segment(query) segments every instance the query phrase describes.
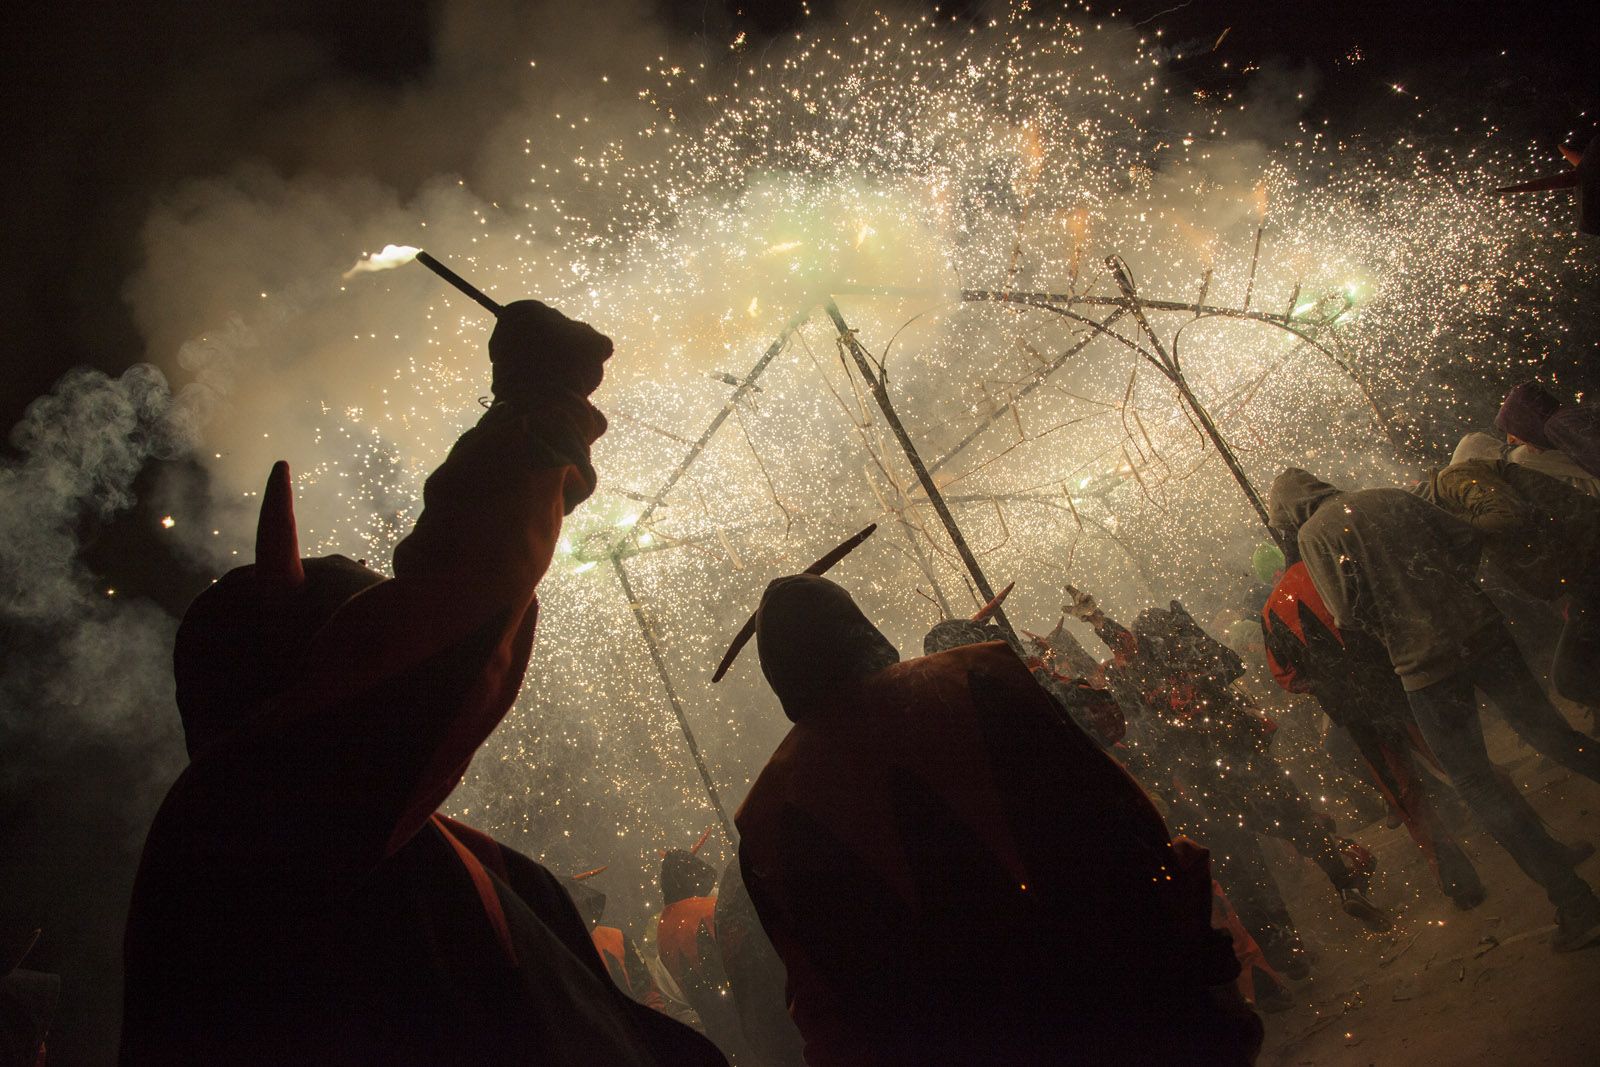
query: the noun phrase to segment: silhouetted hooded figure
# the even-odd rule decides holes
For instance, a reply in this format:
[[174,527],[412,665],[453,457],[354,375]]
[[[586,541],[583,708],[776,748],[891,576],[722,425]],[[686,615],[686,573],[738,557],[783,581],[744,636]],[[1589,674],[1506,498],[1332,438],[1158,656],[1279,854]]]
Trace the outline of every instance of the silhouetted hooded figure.
[[798,722],[813,709],[825,703],[833,692],[899,661],[899,653],[861,611],[847,591],[822,576],[803,574],[776,579],[765,590],[757,620],[758,657],[764,674],[790,720]]
[[716,884],[718,875],[714,867],[690,850],[674,849],[664,852],[660,876],[664,907],[657,927],[657,950],[662,964],[699,1017],[707,1036],[737,1062],[744,1057],[745,1041],[737,1009],[730,992],[718,945]]
[[586,398],[600,382],[610,340],[534,301],[505,306],[490,342],[496,402],[427,481],[417,526],[395,549],[392,579],[343,558],[300,559],[287,465],[275,465],[264,494],[254,564],[229,572],[196,599],[179,628],[173,663],[191,763],[174,784],[149,830],[131,904],[125,941],[124,1064],[721,1064],[722,1058],[698,1036],[630,1000],[612,985],[571,900],[550,872],[476,830],[437,814],[479,746],[513,704],[530,655],[537,613],[535,590],[552,556],[564,516],[595,488],[587,451],[606,423]]
[[789,1006],[812,1067],[878,1064],[1249,1063],[1261,1032],[1231,983],[1239,971],[1227,938],[1209,927],[1211,884],[1204,851],[1186,842],[1176,847],[1142,789],[1050,701],[1012,649],[990,641],[904,662],[843,589],[818,576],[773,581],[762,599],[756,630],[762,668],[794,726],[758,777],[738,815],[742,875],[761,922],[787,969]]

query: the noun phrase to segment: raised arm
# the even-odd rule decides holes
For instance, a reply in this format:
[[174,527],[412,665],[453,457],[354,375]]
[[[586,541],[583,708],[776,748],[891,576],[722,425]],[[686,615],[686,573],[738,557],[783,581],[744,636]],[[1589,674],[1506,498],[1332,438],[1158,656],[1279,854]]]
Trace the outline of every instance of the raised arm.
[[1118,663],[1122,663],[1132,658],[1136,651],[1136,642],[1132,632],[1106,615],[1098,606],[1093,596],[1068,584],[1064,589],[1070,601],[1062,607],[1066,613],[1087,623],[1093,628],[1096,634],[1112,651]]
[[408,840],[455,786],[475,752],[514,702],[529,658],[537,610],[535,588],[551,562],[564,515],[591,493],[596,481],[587,452],[606,424],[585,397],[599,384],[611,342],[588,327],[530,300],[506,307],[489,345],[495,371],[495,403],[426,482],[423,514],[394,554],[394,577],[367,589],[341,607],[318,635],[300,682],[274,700],[243,745],[230,746],[231,773],[246,773],[260,798],[263,838],[273,840],[295,819],[316,813],[319,862],[351,873],[381,859]]

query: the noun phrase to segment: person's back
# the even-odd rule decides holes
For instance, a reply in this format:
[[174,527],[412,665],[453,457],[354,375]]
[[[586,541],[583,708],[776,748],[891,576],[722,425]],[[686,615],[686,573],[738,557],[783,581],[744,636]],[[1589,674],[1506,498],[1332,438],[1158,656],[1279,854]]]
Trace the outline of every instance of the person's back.
[[[1259,1040],[1259,1024],[1234,997],[1214,992],[1238,973],[1230,944],[1209,925],[1210,877],[1202,851],[1175,847],[1150,801],[1120,767],[1054,706],[1014,653],[999,643],[966,647],[879,669],[821,693],[793,697],[769,662],[770,631],[763,620],[762,663],[796,725],[763,770],[738,814],[743,876],[764,926],[788,969],[790,1011],[806,1042],[806,1061],[816,1067],[844,1064],[1107,1063],[1176,1056],[1176,1062],[1248,1063]],[[812,663],[818,677],[851,678],[822,663]]]
[[1496,630],[1501,618],[1475,580],[1480,542],[1469,527],[1426,502],[1401,489],[1379,488],[1343,492],[1331,489],[1330,497],[1298,526],[1299,546],[1311,576],[1341,631],[1364,630],[1383,642],[1395,671],[1408,690],[1424,686],[1459,669]]

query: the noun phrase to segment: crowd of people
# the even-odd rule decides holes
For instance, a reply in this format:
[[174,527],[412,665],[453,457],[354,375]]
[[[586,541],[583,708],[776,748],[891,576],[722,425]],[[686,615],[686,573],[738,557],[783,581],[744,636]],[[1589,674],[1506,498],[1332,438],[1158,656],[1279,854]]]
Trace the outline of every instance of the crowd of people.
[[[761,670],[792,726],[737,812],[737,855],[720,871],[694,848],[661,853],[659,913],[640,939],[606,920],[602,872],[562,877],[438,809],[515,699],[532,651],[539,585],[568,514],[596,487],[588,449],[606,427],[590,400],[612,348],[605,336],[532,300],[506,305],[489,344],[495,402],[427,481],[423,511],[386,578],[345,557],[300,558],[288,467],[275,466],[263,495],[254,563],[226,574],[190,606],[177,635],[173,667],[190,760],[150,828],[127,922],[123,1064],[651,1064],[844,1067],[911,1064],[1254,1063],[1264,1033],[1257,1011],[1281,1008],[1312,966],[1262,845],[1276,838],[1321,871],[1353,930],[1387,931],[1393,920],[1368,894],[1376,862],[1303,792],[1273,746],[1279,727],[1247,684],[1253,656],[1285,692],[1310,695],[1332,723],[1329,759],[1359,768],[1427,858],[1454,907],[1477,908],[1487,891],[1453,832],[1464,806],[1550,898],[1559,952],[1600,943],[1600,898],[1574,871],[1590,847],[1555,840],[1523,793],[1488,757],[1478,711],[1480,692],[1528,745],[1576,773],[1600,781],[1600,742],[1575,729],[1552,702],[1485,587],[1507,587],[1564,613],[1548,676],[1561,698],[1600,706],[1600,419],[1530,383],[1513,390],[1496,420],[1506,439],[1475,433],[1416,486],[1342,490],[1296,468],[1277,476],[1268,503],[1274,540],[1254,560],[1269,589],[1233,648],[1174,601],[1119,624],[1087,590],[1066,586],[1060,621],[1045,635],[1016,631],[991,608],[932,627],[920,655],[906,660],[841,586],[813,573],[777,578],[762,595],[754,633]],[[1102,662],[1066,626],[1071,617],[1106,645]]]

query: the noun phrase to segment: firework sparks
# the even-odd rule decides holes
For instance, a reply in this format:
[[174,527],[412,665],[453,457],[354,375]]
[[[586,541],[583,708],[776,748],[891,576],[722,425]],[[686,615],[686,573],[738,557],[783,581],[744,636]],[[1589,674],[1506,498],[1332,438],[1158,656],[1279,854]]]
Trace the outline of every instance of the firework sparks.
[[[563,111],[565,156],[533,157],[522,204],[459,208],[468,273],[498,294],[534,293],[612,334],[618,347],[599,404],[616,417],[595,451],[602,489],[569,519],[560,559],[544,583],[540,650],[524,700],[477,764],[467,792],[509,825],[537,816],[541,842],[581,825],[618,826],[641,857],[705,809],[648,662],[606,561],[622,555],[718,782],[746,782],[782,731],[765,692],[736,678],[712,691],[707,670],[769,576],[802,567],[817,546],[875,520],[886,532],[840,568],[845,582],[901,648],[914,648],[945,602],[960,616],[978,610],[955,556],[824,318],[809,314],[833,295],[864,348],[882,362],[909,433],[940,463],[939,485],[986,570],[1020,578],[1005,608],[1022,623],[1049,615],[1065,560],[1133,608],[1173,596],[1221,604],[1260,530],[1253,514],[1166,381],[1147,373],[1132,380],[1133,316],[1109,321],[1119,289],[1101,263],[1117,254],[1132,268],[1141,297],[1213,310],[1150,313],[1151,322],[1258,483],[1285,465],[1309,465],[1339,481],[1394,484],[1406,462],[1374,419],[1368,393],[1416,421],[1455,426],[1466,407],[1457,384],[1508,337],[1557,337],[1563,266],[1459,179],[1462,173],[1510,173],[1520,161],[1512,145],[1372,153],[1301,126],[1275,144],[1241,139],[1251,115],[1174,91],[1155,55],[1124,30],[1039,18],[1019,6],[984,28],[875,12],[763,52],[733,47],[716,68],[669,57],[609,81],[642,102],[637,128],[619,132]],[[348,345],[395,344],[405,358],[378,404],[321,398],[318,463],[307,464],[307,544],[381,561],[417,514],[422,475],[477,410],[484,315],[459,315],[442,299],[350,337]],[[418,249],[393,245],[356,263],[344,277],[408,263]],[[1101,303],[961,300],[962,291],[1045,293]],[[556,845],[556,864],[575,869],[624,856]],[[433,247],[446,219],[411,219]]]

